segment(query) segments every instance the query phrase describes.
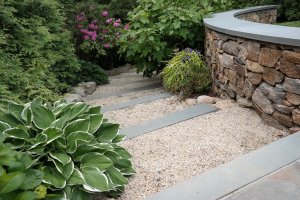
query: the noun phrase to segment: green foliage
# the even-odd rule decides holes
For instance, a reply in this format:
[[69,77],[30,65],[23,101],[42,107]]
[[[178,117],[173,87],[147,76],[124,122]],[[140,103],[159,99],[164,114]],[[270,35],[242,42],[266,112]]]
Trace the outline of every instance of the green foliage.
[[1,82],[0,94],[9,98],[17,100],[27,100],[32,99],[38,96],[44,99],[52,101],[60,97],[58,95],[65,87],[66,77],[58,76],[54,72],[66,71],[71,74],[76,72],[79,67],[74,53],[74,49],[70,41],[70,33],[64,29],[64,18],[60,11],[60,6],[56,0],[43,0],[39,1],[23,0],[8,0],[6,1],[0,1],[0,62],[1,66],[0,75],[0,84]]
[[105,73],[103,69],[97,65],[90,62],[85,62],[87,61],[80,60],[81,68],[78,74],[78,79],[82,81],[83,82],[93,81],[100,85],[109,83],[108,77]]
[[[125,137],[118,135],[119,125],[110,123],[103,119],[103,115],[100,111],[100,107],[92,107],[83,103],[68,103],[62,100],[56,102],[52,105],[43,103],[37,99],[24,105],[19,104],[9,101],[2,101],[0,116],[0,134],[1,142],[10,145],[15,149],[28,155],[33,159],[25,158],[26,163],[25,169],[43,174],[42,181],[47,190],[47,196],[45,193],[45,188],[41,186],[37,187],[40,183],[40,175],[36,174],[27,179],[27,173],[18,178],[18,182],[8,186],[9,190],[1,184],[4,179],[0,181],[0,196],[5,188],[5,192],[10,192],[20,187],[25,190],[35,188],[35,194],[39,197],[45,196],[46,199],[55,196],[66,199],[75,200],[86,200],[91,199],[90,194],[104,192],[114,196],[120,194],[124,189],[124,185],[128,183],[127,176],[131,175],[135,172],[130,161],[130,154],[117,144]],[[24,179],[26,183],[23,187],[20,182]],[[15,165],[11,168],[16,169]]]
[[206,91],[210,88],[211,80],[210,71],[208,67],[206,66],[202,56],[197,50],[193,50],[188,48],[178,53],[169,61],[167,65],[163,70],[161,74],[163,78],[163,84],[166,89],[174,93],[182,93],[184,97],[190,96],[195,93],[198,94]]
[[3,130],[7,124],[0,122],[0,134],[1,132],[0,141],[1,139],[0,148],[0,200],[10,199],[23,200],[32,200],[36,199],[39,195],[35,192],[35,188],[40,187],[43,179],[43,174],[41,171],[34,169],[30,169],[30,167],[34,161],[32,160],[30,154],[22,153],[12,150],[13,145],[9,144],[4,144],[2,143],[4,135],[2,135]]
[[204,16],[216,11],[226,8],[229,1],[227,0],[198,0],[194,1],[182,0],[175,1],[169,0],[155,0],[151,1],[145,0],[137,0],[137,6],[133,11],[129,13],[130,29],[129,31],[121,36],[120,45],[121,45],[120,52],[126,56],[129,61],[134,61],[137,65],[138,71],[144,71],[144,74],[151,76],[153,71],[158,71],[162,68],[161,61],[166,60],[178,43],[182,44],[184,46],[197,46],[203,44],[204,34],[202,20]]
[[127,21],[128,13],[133,10],[136,5],[136,0],[111,0],[108,6],[108,9],[113,17],[122,19],[123,21]]

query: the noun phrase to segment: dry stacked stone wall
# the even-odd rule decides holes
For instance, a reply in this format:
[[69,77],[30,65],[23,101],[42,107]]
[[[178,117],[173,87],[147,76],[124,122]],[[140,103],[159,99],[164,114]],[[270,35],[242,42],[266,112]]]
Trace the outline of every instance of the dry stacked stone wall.
[[[278,128],[288,127],[293,132],[300,130],[300,47],[289,46],[259,41],[228,35],[206,28],[206,62],[211,67],[212,75],[214,81],[213,88],[214,92],[222,98],[229,98],[237,100],[241,104],[248,107],[253,107],[262,117],[266,122]],[[270,12],[271,13],[268,17],[260,11],[259,14],[253,14],[260,17],[253,17],[248,13],[240,18],[248,19],[252,20],[263,19],[263,21],[274,22],[274,11]]]

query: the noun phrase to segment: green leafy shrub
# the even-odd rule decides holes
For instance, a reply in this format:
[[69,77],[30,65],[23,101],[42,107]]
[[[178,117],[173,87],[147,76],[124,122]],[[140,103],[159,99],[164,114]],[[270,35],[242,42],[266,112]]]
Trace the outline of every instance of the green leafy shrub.
[[[52,105],[48,104],[43,104],[38,99],[24,105],[8,101],[3,101],[0,107],[0,135],[3,142],[12,145],[14,149],[25,153],[31,156],[34,162],[30,162],[30,170],[36,169],[43,173],[42,181],[47,190],[47,195],[57,195],[72,200],[86,200],[91,199],[90,194],[103,192],[113,196],[117,195],[124,190],[124,186],[128,181],[126,177],[134,173],[130,160],[130,154],[124,149],[117,144],[125,137],[118,135],[119,125],[110,123],[106,121],[100,111],[100,107],[92,107],[83,103],[68,103],[62,100],[56,102]],[[38,188],[37,191],[43,194],[43,188]],[[31,188],[33,185],[27,183]],[[0,192],[2,186],[0,183]]]
[[81,68],[78,74],[79,77],[78,78],[83,82],[93,81],[100,85],[109,83],[108,77],[105,73],[103,69],[97,65],[90,62],[85,62],[87,61],[80,60],[81,66]]
[[210,70],[206,65],[201,54],[197,50],[193,50],[188,48],[178,53],[169,61],[167,65],[163,70],[161,74],[163,80],[163,84],[166,89],[174,93],[182,93],[184,97],[190,96],[195,93],[198,94],[206,91],[210,88],[211,80]]
[[[8,144],[2,144],[3,136],[2,134],[0,137],[1,144],[0,142],[0,199],[3,200],[9,199],[24,200],[35,200],[38,196],[42,197],[46,197],[46,193],[41,195],[34,189],[44,187],[41,185],[43,178],[43,173],[36,169],[29,169],[34,162],[29,154],[18,152],[12,149],[14,145]],[[0,124],[1,133],[5,125],[3,123]]]
[[59,93],[63,92],[68,77],[59,76],[54,72],[63,70],[73,75],[79,68],[72,43],[70,41],[71,37],[70,33],[64,27],[64,18],[61,12],[59,3],[55,0],[43,0],[39,1],[23,0],[8,0],[0,2],[0,56],[1,71],[0,74],[0,82],[3,87],[1,89],[1,95],[10,98],[18,100],[27,100],[32,99],[38,96],[44,99],[53,101],[59,97]]
[[201,0],[192,1],[184,0],[175,1],[169,0],[155,0],[151,1],[147,0],[137,0],[137,5],[132,12],[129,13],[128,19],[130,22],[130,30],[121,36],[120,42],[120,52],[124,54],[127,59],[137,64],[138,71],[143,71],[145,76],[149,75],[151,76],[154,71],[159,71],[163,66],[160,62],[169,58],[173,48],[179,43],[185,46],[203,46],[204,34],[202,20],[204,16],[218,10],[224,9],[230,1],[224,0],[203,1]]

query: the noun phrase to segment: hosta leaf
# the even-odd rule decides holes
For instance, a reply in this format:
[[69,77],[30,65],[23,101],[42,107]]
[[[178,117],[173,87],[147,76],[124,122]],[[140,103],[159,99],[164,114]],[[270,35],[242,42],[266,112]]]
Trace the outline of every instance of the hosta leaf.
[[26,191],[24,192],[23,192],[17,195],[14,200],[35,200],[37,196],[36,195],[34,192],[30,191]]
[[105,173],[107,174],[115,185],[116,186],[121,186],[127,184],[128,182],[127,178],[125,178],[119,170],[113,167],[112,167],[108,169],[107,169]]
[[23,122],[19,120],[12,115],[11,114],[3,113],[0,112],[0,117],[1,121],[6,123],[10,125],[12,127],[16,127],[21,124],[23,124]]
[[46,136],[47,134],[47,139],[46,144],[48,144],[62,136],[63,134],[62,130],[55,128],[49,128],[43,131],[43,132]]
[[103,115],[90,115],[89,122],[89,127],[88,132],[92,134],[93,134],[98,130],[101,125],[103,119]]
[[29,139],[29,134],[25,130],[17,128],[11,128],[6,130],[5,129],[4,134],[8,136],[6,137],[13,138],[23,140],[24,140],[28,141]]
[[88,113],[91,114],[101,114],[101,107],[99,106],[95,107],[91,107],[88,109]]
[[24,108],[24,106],[11,101],[9,101],[8,105],[8,109],[9,113],[15,117],[17,119],[21,120],[22,118],[21,119],[21,114]]
[[84,189],[89,191],[92,192],[104,192],[109,190],[108,180],[105,174],[98,169],[99,168],[91,167],[86,167],[81,170],[85,180],[85,184],[83,185]]
[[120,169],[122,169],[127,168],[132,166],[131,161],[127,159],[119,159],[115,164],[116,167]]
[[81,168],[88,167],[96,167],[100,170],[105,170],[113,165],[113,162],[107,157],[99,153],[93,152],[92,153],[88,153],[82,156],[81,161]]
[[118,143],[124,140],[126,137],[125,135],[117,135],[112,141],[112,143]]
[[103,143],[110,142],[117,136],[119,130],[119,126],[118,124],[108,123],[103,123],[100,128],[95,135],[96,135],[97,138],[99,142]]
[[74,132],[70,134],[67,138],[67,152],[70,153],[74,153],[76,150],[79,143],[83,144],[84,143],[88,143],[94,138],[93,135],[89,134],[90,133],[83,132],[77,131],[79,132]]
[[85,180],[81,172],[76,168],[74,168],[73,172],[67,182],[67,185],[83,185],[85,182]]
[[71,193],[70,198],[69,200],[91,200],[91,198],[90,194],[78,188],[74,188]]
[[31,109],[33,117],[33,121],[37,128],[41,129],[45,129],[49,127],[52,122],[55,121],[55,117],[51,110],[47,109],[47,108],[39,104],[40,103],[36,100],[33,100],[31,104]]
[[52,152],[50,154],[51,157],[60,162],[63,166],[67,164],[71,161],[71,157],[65,152],[61,150],[60,151]]
[[66,184],[66,180],[63,175],[60,174],[55,168],[51,168],[47,166],[45,166],[42,168],[43,174],[44,172],[43,182],[50,185],[55,186],[53,187],[61,189],[64,188]]
[[68,117],[66,116],[64,116],[60,118],[55,120],[50,126],[51,127],[62,129],[63,129],[63,128],[66,124],[68,120]]
[[21,114],[22,119],[28,124],[30,124],[32,120],[32,114],[30,108],[30,103],[26,103],[28,104],[25,104],[25,106]]
[[19,188],[23,183],[25,179],[25,173],[18,172],[14,172],[12,173],[6,174],[0,177],[0,194],[3,194],[11,192]]
[[77,120],[76,120],[70,123],[66,126],[64,130],[64,134],[67,136],[74,132],[78,131],[87,132],[88,132],[89,128],[89,119],[79,119]]
[[73,104],[66,103],[62,103],[64,104],[57,105],[52,111],[56,117],[60,116],[63,112],[64,111],[73,106],[71,105]]
[[89,109],[89,106],[87,104],[80,102],[77,103],[72,105],[73,106],[68,107],[68,106],[63,109],[62,110],[62,116],[60,117],[67,116],[68,116],[68,120],[70,121],[74,119],[81,114],[85,112]]
[[124,148],[120,147],[117,148],[116,147],[114,151],[119,154],[122,158],[129,159],[132,157]]
[[[72,156],[75,158],[75,161],[79,161],[81,160],[81,156],[87,153],[92,152],[97,152],[101,151],[101,149],[95,145],[85,144],[84,145],[78,146],[78,147],[75,152],[74,152]],[[77,158],[80,157],[80,159]]]
[[131,167],[127,168],[125,168],[121,170],[121,172],[122,174],[127,176],[135,174],[137,172]]
[[11,126],[8,124],[4,122],[0,121],[0,133],[7,129],[9,129]]
[[53,160],[53,161],[55,165],[57,170],[67,179],[69,179],[69,178],[73,172],[74,168],[74,164],[72,160],[70,162],[63,166],[61,163],[56,160]]
[[24,183],[20,186],[21,189],[26,190],[32,189],[36,187],[41,184],[41,183],[43,179],[43,172],[40,171],[35,169],[29,169],[25,171],[26,176],[25,179]]
[[60,100],[54,102],[54,107],[56,107],[63,104],[66,104],[68,102],[64,99],[60,99]]

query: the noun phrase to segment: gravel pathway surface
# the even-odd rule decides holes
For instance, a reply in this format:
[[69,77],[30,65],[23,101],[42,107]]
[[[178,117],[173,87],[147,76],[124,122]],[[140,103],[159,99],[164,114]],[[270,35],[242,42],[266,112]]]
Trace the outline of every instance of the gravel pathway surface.
[[126,188],[124,194],[118,199],[123,200],[141,200],[146,198],[153,194],[173,185],[179,182],[185,181],[207,170],[234,159],[278,139],[278,130],[264,124],[259,116],[252,110],[238,107],[235,103],[226,102],[216,105],[224,110],[205,115],[158,130],[123,142],[122,146],[129,150],[133,156],[133,164],[137,172],[134,176],[130,178],[129,184]]
[[132,126],[143,123],[147,121],[161,117],[169,113],[181,110],[190,106],[192,106],[184,102],[180,102],[180,101],[177,96],[173,96],[171,97],[162,99],[150,102],[145,104],[141,104],[131,107],[115,111],[105,113],[104,116],[109,119],[109,121],[115,122],[119,124],[121,128],[124,128]]

